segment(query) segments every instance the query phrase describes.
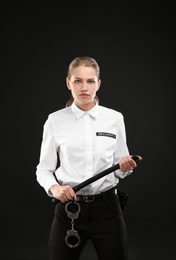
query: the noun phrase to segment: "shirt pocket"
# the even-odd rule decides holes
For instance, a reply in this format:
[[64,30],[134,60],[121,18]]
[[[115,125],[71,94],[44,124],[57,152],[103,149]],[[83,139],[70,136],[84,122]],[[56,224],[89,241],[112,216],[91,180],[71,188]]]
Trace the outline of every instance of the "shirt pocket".
[[96,154],[100,156],[101,157],[105,158],[106,157],[111,158],[113,155],[115,151],[116,143],[116,135],[112,133],[105,133],[100,132],[96,133]]

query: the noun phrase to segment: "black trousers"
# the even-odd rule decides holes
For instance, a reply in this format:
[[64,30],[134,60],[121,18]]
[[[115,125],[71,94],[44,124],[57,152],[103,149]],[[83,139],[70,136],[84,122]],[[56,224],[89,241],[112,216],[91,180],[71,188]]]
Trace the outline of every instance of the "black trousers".
[[103,197],[103,196],[97,199],[92,202],[79,202],[81,210],[78,218],[74,220],[74,229],[78,232],[80,239],[80,243],[76,248],[71,248],[66,244],[65,239],[68,230],[71,230],[71,220],[68,216],[65,210],[65,203],[60,202],[56,205],[55,209],[53,222],[51,228],[49,238],[49,260],[79,260],[82,251],[87,239],[91,239],[96,251],[99,260],[107,260],[111,259],[118,260],[128,260],[128,244],[127,233],[122,210],[121,209],[118,195],[111,193],[111,195]]

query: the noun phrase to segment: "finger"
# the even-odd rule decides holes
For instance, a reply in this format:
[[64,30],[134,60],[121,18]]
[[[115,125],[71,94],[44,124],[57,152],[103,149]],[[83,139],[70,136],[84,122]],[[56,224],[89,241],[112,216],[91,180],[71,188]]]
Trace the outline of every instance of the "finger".
[[65,194],[65,198],[66,200],[70,200],[77,197],[76,196],[76,195],[73,189],[69,186],[70,187],[66,190]]
[[134,160],[129,156],[122,158],[119,163],[121,170],[125,172],[132,170],[137,166]]

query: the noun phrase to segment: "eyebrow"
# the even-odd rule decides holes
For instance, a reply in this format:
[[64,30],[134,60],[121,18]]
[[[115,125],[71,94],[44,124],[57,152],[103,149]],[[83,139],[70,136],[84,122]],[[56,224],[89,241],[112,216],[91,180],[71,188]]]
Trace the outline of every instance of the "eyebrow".
[[[87,78],[89,79],[85,79],[88,80],[96,80],[93,78]],[[84,78],[76,77],[74,78],[77,79],[81,79],[82,80]]]

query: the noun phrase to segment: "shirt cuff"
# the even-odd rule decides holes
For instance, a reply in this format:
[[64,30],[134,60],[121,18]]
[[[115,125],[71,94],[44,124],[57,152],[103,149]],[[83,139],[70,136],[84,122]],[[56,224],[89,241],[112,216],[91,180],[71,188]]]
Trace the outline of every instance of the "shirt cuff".
[[119,170],[116,170],[115,172],[115,176],[121,179],[122,179],[130,175],[131,173],[132,175],[133,170],[131,170],[127,172],[123,172]]
[[53,195],[51,191],[50,192],[50,188],[53,184],[54,185],[59,183],[56,181],[51,180],[49,181],[45,184],[44,188],[48,196],[53,197]]

